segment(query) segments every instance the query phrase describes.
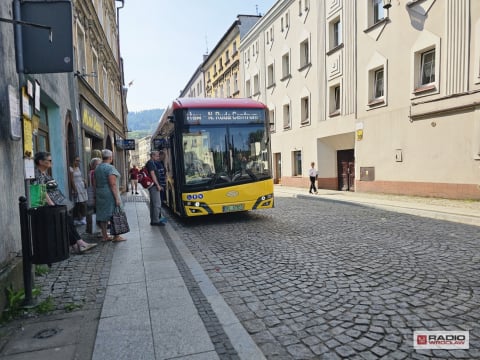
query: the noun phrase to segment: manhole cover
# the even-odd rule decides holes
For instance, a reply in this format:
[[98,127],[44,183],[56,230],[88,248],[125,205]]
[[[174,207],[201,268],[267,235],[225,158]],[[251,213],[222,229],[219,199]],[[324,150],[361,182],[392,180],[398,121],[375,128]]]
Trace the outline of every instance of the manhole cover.
[[34,338],[40,339],[44,339],[49,338],[55,335],[61,331],[62,330],[58,329],[51,328],[49,329],[45,329],[40,331],[34,335]]

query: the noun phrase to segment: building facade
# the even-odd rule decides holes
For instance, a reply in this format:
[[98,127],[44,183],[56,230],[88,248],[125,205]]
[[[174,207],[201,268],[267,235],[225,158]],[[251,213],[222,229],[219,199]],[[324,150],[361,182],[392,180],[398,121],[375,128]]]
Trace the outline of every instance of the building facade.
[[84,168],[87,168],[93,150],[109,149],[114,152],[114,164],[123,176],[126,176],[128,170],[126,152],[123,148],[123,142],[127,128],[126,123],[126,111],[124,91],[124,83],[121,59],[119,49],[119,37],[117,19],[118,9],[115,0],[94,0],[90,1],[74,1],[74,36],[75,76],[77,81],[80,133],[82,140],[81,146],[76,152],[83,157]]
[[454,198],[480,199],[480,127],[477,108],[479,97],[479,3],[470,0],[360,1],[327,0],[323,2],[304,0],[280,0],[262,17],[242,40],[240,47],[242,84],[245,96],[264,102],[269,107],[275,182],[308,188],[308,167],[313,160],[318,166],[320,188],[339,190],[389,193]]
[[240,74],[240,54],[238,50],[241,41],[244,36],[254,25],[261,17],[254,15],[238,15],[235,21],[203,62],[202,69],[204,75],[205,93],[205,97],[211,97],[230,98],[241,97],[239,82]]
[[[69,166],[72,158],[78,154],[83,162],[82,170],[86,173],[93,149],[111,148],[117,153],[116,167],[121,167],[123,151],[119,151],[116,140],[124,138],[125,100],[123,96],[121,61],[118,51],[117,0],[96,0],[88,1],[74,0],[71,7],[72,19],[73,71],[53,73],[17,73],[14,25],[0,20],[0,139],[1,183],[10,190],[0,193],[0,225],[2,232],[0,239],[0,288],[3,295],[6,287],[13,285],[15,291],[23,287],[21,259],[22,249],[19,207],[19,197],[27,195],[33,168],[33,155],[39,151],[52,152],[52,174],[64,194],[69,194],[68,181]],[[1,1],[0,6],[0,19],[13,20],[16,1]],[[0,312],[5,304],[5,296],[0,296]]]

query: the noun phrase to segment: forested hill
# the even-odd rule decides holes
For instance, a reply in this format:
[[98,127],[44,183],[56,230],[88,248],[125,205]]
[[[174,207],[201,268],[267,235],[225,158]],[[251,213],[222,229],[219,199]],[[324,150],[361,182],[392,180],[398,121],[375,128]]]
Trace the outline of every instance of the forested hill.
[[136,112],[129,112],[127,120],[128,122],[128,130],[129,128],[128,138],[134,139],[138,139],[146,136],[152,134],[155,130],[157,126],[164,109],[153,109],[149,110],[145,110]]

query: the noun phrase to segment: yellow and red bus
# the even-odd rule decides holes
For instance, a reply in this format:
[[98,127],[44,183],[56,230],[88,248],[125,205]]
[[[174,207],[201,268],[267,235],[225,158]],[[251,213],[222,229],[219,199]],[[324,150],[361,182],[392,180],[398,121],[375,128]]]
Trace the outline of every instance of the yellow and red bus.
[[274,204],[268,112],[267,107],[262,103],[249,99],[178,98],[166,109],[152,138],[152,148],[165,151],[166,188],[163,201],[173,212],[183,217],[197,216],[272,208]]

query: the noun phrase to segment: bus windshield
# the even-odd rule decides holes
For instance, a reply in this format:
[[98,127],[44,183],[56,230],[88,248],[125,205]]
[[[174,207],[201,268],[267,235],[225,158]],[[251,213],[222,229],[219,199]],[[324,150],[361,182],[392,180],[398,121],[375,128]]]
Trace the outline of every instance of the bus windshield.
[[191,124],[185,126],[182,133],[185,174],[184,184],[188,186],[194,186],[203,185],[215,187],[262,180],[270,177],[270,172],[268,158],[268,145],[264,120],[256,122],[241,121],[225,122]]

